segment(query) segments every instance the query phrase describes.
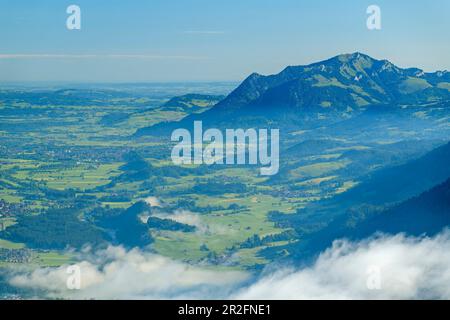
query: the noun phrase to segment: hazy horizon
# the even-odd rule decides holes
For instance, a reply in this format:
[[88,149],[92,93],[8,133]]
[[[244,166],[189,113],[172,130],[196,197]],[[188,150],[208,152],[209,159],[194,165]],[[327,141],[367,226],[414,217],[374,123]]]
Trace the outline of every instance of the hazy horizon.
[[[211,5],[206,0],[180,1],[136,1],[129,3],[110,1],[107,5],[84,0],[55,2],[51,0],[29,3],[0,0],[0,37],[2,41],[0,52],[0,81],[9,83],[29,81],[87,83],[197,82],[240,81],[253,72],[264,74],[275,74],[288,65],[304,65],[326,59],[339,54],[359,51],[378,59],[386,59],[401,67],[418,67],[428,72],[450,69],[450,44],[447,40],[450,22],[446,17],[450,3],[443,0],[426,3],[419,1],[376,1],[381,10],[382,30],[368,30],[366,26],[366,9],[373,2],[352,0],[345,3],[330,3],[326,1],[299,1],[287,0],[275,3],[252,0],[241,3],[230,2]],[[81,30],[66,29],[67,7],[76,3],[81,9]]]
[[[0,80],[0,85],[29,85],[36,84],[59,85],[103,85],[101,84],[110,85],[123,85],[146,84],[150,85],[163,84],[190,84],[213,83],[234,83],[238,84],[252,73],[255,72],[265,76],[270,75],[277,74],[282,71],[285,67],[292,66],[304,66],[326,60],[339,55],[355,53],[361,51],[356,51],[354,52],[347,52],[333,55],[327,58],[302,64],[296,64],[286,65],[277,71],[270,73],[261,73],[256,70],[245,75],[239,79],[208,79],[202,80],[190,79],[182,80],[184,79],[176,80],[139,80],[135,81],[129,80],[128,81],[119,79],[113,80],[56,80],[18,80],[16,81]],[[423,70],[428,73],[431,73],[439,71],[450,71],[445,68],[440,68],[432,70],[427,70],[416,65],[402,65],[389,59],[384,59],[381,57],[374,57],[371,55],[364,52],[360,52],[377,60],[387,60],[393,63],[397,66],[403,69],[412,68],[418,68]]]

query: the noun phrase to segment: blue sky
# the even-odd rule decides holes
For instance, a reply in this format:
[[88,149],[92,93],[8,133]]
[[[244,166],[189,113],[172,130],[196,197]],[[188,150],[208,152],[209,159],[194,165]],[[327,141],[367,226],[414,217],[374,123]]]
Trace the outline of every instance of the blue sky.
[[[287,65],[307,64],[342,53],[359,51],[381,59],[387,58],[401,67],[414,66],[430,71],[450,68],[450,0],[421,1],[415,0],[378,1],[352,0],[339,1],[309,0],[141,0],[120,1],[80,0],[65,1],[61,0],[0,0],[0,82],[32,81],[61,81],[88,82],[190,81],[241,80],[251,72],[266,74],[278,72]],[[366,27],[366,8],[372,4],[380,5],[382,17],[382,31],[369,31]],[[66,8],[72,4],[81,6],[82,30],[66,30]]]

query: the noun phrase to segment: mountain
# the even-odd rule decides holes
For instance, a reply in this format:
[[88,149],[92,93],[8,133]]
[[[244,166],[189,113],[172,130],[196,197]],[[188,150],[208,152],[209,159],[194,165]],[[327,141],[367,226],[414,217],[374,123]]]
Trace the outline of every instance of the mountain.
[[312,256],[332,245],[333,240],[340,239],[361,240],[379,233],[386,234],[393,234],[404,233],[408,235],[419,236],[423,235],[432,236],[438,233],[447,227],[450,227],[450,178],[444,182],[417,196],[409,199],[385,210],[367,210],[362,216],[360,212],[357,216],[350,214],[339,217],[325,228],[314,235],[299,245],[290,246],[289,250],[293,257],[300,258]]
[[93,226],[86,221],[79,218],[81,212],[74,208],[59,208],[46,211],[48,212],[38,215],[22,215],[17,219],[17,223],[0,232],[0,238],[20,243],[25,243],[29,248],[50,249],[80,248],[87,244],[95,246],[104,243],[106,236],[103,230]]
[[304,66],[289,66],[278,74],[266,76],[253,73],[225,98],[209,110],[199,115],[191,115],[177,123],[162,123],[152,127],[140,129],[136,134],[137,136],[157,133],[166,128],[189,127],[194,120],[200,120],[220,127],[221,123],[228,123],[240,120],[250,124],[280,120],[286,126],[309,118],[316,119],[318,114],[329,115],[330,119],[348,117],[368,106],[379,105],[425,104],[450,100],[450,73],[445,71],[427,73],[417,68],[403,69],[386,60],[377,60],[359,52],[351,54],[342,54],[327,60]]
[[[305,223],[300,223],[303,215],[307,214],[313,217],[309,223],[317,223],[325,221],[330,221],[327,226],[318,231],[308,235],[297,244],[290,244],[285,247],[295,258],[302,258],[313,255],[329,247],[334,240],[343,238],[356,239],[362,239],[370,236],[377,232],[389,233],[393,234],[403,232],[413,235],[427,234],[432,235],[440,231],[445,227],[450,225],[450,164],[450,142],[416,159],[411,160],[404,164],[381,169],[366,177],[362,183],[346,192],[327,201],[311,205],[296,215],[284,215],[274,218],[274,222],[288,226],[301,233]],[[275,249],[268,248],[264,254],[273,255]]]
[[416,195],[438,184],[443,182],[450,177],[450,142],[439,147],[416,159],[411,160],[401,165],[386,168],[376,171],[370,175],[359,185],[338,197],[337,201],[342,204],[356,200],[361,203],[368,203],[376,205],[400,201]]
[[371,235],[375,232],[380,231],[386,233],[395,234],[401,232],[417,236],[422,234],[433,235],[439,232],[445,227],[450,225],[450,179],[443,183],[420,195],[404,202],[380,214],[375,216],[359,225],[357,233],[361,236]]
[[215,107],[229,110],[253,105],[275,108],[282,106],[295,109],[325,109],[330,107],[345,110],[349,107],[356,108],[371,104],[382,104],[407,102],[412,103],[427,102],[430,93],[434,92],[449,97],[450,74],[446,72],[426,73],[416,68],[402,69],[386,60],[377,60],[360,53],[340,55],[324,61],[305,66],[289,66],[277,75],[263,76],[255,73],[249,76],[240,86]]
[[[450,143],[447,143],[415,159],[409,160],[405,163],[392,166],[388,166],[372,172],[360,178],[362,182],[357,185],[346,192],[320,202],[310,204],[305,210],[317,222],[329,221],[341,217],[352,216],[352,218],[363,217],[416,196],[445,181],[450,178]],[[298,223],[295,216],[288,217],[293,228],[295,228]]]

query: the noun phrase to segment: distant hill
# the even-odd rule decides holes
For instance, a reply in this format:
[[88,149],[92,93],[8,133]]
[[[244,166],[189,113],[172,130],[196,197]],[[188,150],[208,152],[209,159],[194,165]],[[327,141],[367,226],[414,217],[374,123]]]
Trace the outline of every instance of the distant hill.
[[209,109],[223,99],[225,96],[194,94],[185,94],[187,95],[178,96],[174,97],[162,105],[160,109],[164,110],[179,111],[192,113],[195,112],[201,112],[205,111]]
[[120,244],[130,248],[135,247],[143,247],[153,242],[152,238],[145,223],[140,220],[139,215],[145,213],[151,213],[151,207],[143,201],[139,201],[134,204],[116,216],[103,219],[100,223],[101,226],[110,230],[111,230],[114,235],[113,240]]
[[302,123],[309,118],[316,119],[319,112],[324,119],[327,115],[330,120],[348,117],[368,106],[381,105],[422,104],[450,100],[450,73],[445,71],[428,73],[416,68],[401,69],[387,60],[377,60],[361,53],[339,55],[327,60],[304,66],[289,66],[278,74],[267,76],[253,73],[225,98],[209,110],[199,115],[191,115],[177,123],[162,123],[152,127],[140,129],[135,135],[157,134],[178,127],[189,127],[194,120],[201,120],[208,124],[219,126],[224,123],[238,121],[250,124],[259,123],[269,124],[278,120],[286,126],[295,123]]
[[57,89],[59,90],[48,89],[22,90],[24,89],[8,90],[0,90],[0,94],[3,101],[9,103],[20,102],[24,102],[36,105],[47,106],[47,105],[70,106],[78,105],[85,106],[93,105],[98,106],[107,106],[113,104],[117,104],[121,103],[121,99],[133,97],[129,93],[116,90],[106,89],[99,89],[75,88],[73,89]]

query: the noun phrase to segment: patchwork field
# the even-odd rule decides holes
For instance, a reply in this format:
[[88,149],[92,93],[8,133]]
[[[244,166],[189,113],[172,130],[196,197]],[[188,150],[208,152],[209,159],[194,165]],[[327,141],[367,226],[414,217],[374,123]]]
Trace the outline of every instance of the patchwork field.
[[[320,119],[318,129],[294,130],[281,145],[280,173],[273,177],[261,176],[255,166],[209,166],[193,165],[175,166],[170,159],[170,135],[154,136],[133,136],[139,129],[163,122],[178,120],[192,113],[201,113],[210,108],[231,89],[211,86],[210,91],[221,95],[176,95],[191,92],[191,88],[169,88],[165,91],[92,90],[49,90],[30,95],[24,90],[7,90],[0,102],[0,210],[0,246],[7,254],[0,262],[2,266],[14,264],[55,266],[71,262],[72,257],[65,252],[69,248],[83,248],[82,244],[103,246],[107,243],[126,246],[139,246],[171,258],[191,263],[201,263],[219,268],[244,269],[258,268],[278,257],[289,257],[289,246],[304,241],[306,235],[323,227],[314,212],[308,209],[355,188],[374,170],[399,163],[424,152],[441,143],[439,139],[419,143],[406,141],[399,149],[399,139],[417,138],[417,132],[399,122],[388,126],[382,121],[375,123],[372,133],[356,129],[349,133],[347,127],[325,130]],[[448,115],[431,106],[427,111],[411,111],[412,118],[427,121],[432,118],[440,128],[448,125]],[[403,90],[414,91],[424,87],[420,82],[407,80]],[[318,78],[317,86],[337,85],[329,82]],[[384,134],[372,140],[366,137],[377,132]],[[355,123],[366,129],[365,119]],[[437,135],[436,129],[430,129],[430,135]]]

